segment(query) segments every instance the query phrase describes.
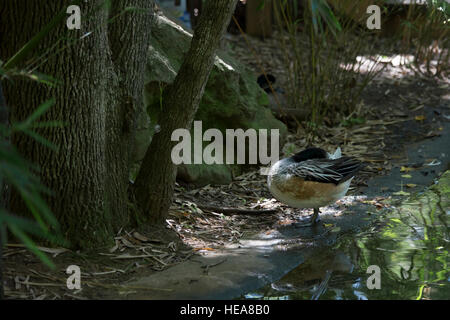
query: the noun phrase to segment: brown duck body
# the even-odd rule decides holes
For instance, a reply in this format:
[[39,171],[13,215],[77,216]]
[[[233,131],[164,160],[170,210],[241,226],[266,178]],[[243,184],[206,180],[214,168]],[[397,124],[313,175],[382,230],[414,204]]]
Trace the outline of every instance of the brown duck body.
[[304,179],[291,175],[282,180],[269,178],[268,182],[270,191],[276,199],[292,207],[299,208],[319,208],[333,203],[345,196],[349,188],[352,178],[342,183],[337,185],[333,183],[326,183],[314,181],[305,181]]
[[301,152],[289,158],[283,159],[274,164],[269,171],[268,180],[268,187],[273,196],[278,200],[292,207],[299,208],[313,208],[318,211],[318,208],[329,205],[345,196],[348,190],[355,173],[363,166],[358,160],[347,157],[340,157],[340,149],[338,156],[328,154],[324,150],[316,148],[311,148]]

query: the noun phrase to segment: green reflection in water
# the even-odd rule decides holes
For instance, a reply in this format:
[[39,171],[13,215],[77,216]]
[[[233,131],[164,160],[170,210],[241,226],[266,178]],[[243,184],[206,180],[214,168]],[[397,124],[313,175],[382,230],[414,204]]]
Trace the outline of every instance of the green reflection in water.
[[[317,249],[312,257],[278,281],[246,296],[246,298],[273,299],[374,299],[450,299],[450,279],[448,262],[449,238],[448,224],[450,215],[449,195],[450,191],[450,170],[441,177],[439,184],[420,195],[399,203],[396,207],[381,215],[376,223],[370,229],[355,235],[344,235],[333,248],[325,248]],[[371,274],[365,273],[370,265],[378,265],[381,271],[381,289],[367,289],[366,281]]]

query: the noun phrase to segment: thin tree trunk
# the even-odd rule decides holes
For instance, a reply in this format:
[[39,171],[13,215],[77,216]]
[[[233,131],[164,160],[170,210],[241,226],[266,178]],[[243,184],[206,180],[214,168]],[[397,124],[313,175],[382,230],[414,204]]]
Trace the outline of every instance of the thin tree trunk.
[[112,16],[121,12],[128,7],[137,9],[120,16],[109,28],[109,41],[112,54],[111,57],[118,83],[113,88],[114,92],[110,92],[111,102],[106,114],[107,146],[106,150],[107,170],[107,182],[106,186],[109,197],[109,210],[116,211],[112,216],[121,218],[121,226],[130,221],[129,199],[128,195],[130,166],[132,162],[131,156],[136,124],[136,115],[141,113],[144,108],[143,101],[144,79],[148,58],[153,1],[145,0],[124,0],[112,2]]
[[171,159],[171,151],[174,144],[171,140],[172,132],[178,128],[190,128],[192,122],[197,109],[214,62],[217,47],[234,11],[237,0],[216,0],[205,2],[199,23],[196,27],[190,48],[172,85],[167,88],[163,94],[163,105],[164,111],[161,116],[159,124],[162,130],[154,136],[146,153],[134,185],[135,196],[144,214],[144,219],[158,223],[164,221],[172,200],[176,169]]
[[[91,248],[112,241],[114,232],[128,222],[128,189],[129,147],[132,143],[135,110],[140,107],[143,87],[143,79],[147,58],[152,1],[144,0],[114,0],[109,10],[104,6],[105,0],[91,0],[80,4],[82,16],[81,30],[68,30],[64,21],[42,40],[37,51],[51,49],[50,56],[37,71],[62,81],[56,88],[50,88],[32,81],[15,79],[14,83],[5,84],[5,97],[11,109],[11,121],[24,120],[38,105],[51,97],[56,98],[56,103],[39,120],[59,120],[65,123],[64,127],[43,129],[38,132],[59,147],[58,152],[53,152],[27,136],[19,134],[13,136],[13,143],[28,160],[40,166],[42,182],[55,194],[47,199],[65,234],[74,247]],[[0,6],[1,25],[0,59],[5,61],[22,46],[58,12],[69,5],[71,1],[51,1],[29,0],[25,1],[3,0]],[[11,211],[24,214],[27,210],[20,196],[16,193],[11,195]],[[109,24],[108,19],[116,16],[129,6],[145,10],[126,12]],[[78,40],[67,47],[66,37]]]

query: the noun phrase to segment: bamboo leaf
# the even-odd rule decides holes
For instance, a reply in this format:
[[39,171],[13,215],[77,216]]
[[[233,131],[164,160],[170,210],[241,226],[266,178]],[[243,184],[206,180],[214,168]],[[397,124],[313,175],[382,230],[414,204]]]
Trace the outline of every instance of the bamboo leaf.
[[40,128],[44,128],[61,127],[67,125],[67,123],[62,121],[41,121],[30,125],[30,129]]
[[18,127],[22,129],[27,128],[32,123],[36,120],[51,107],[55,103],[55,99],[51,98],[40,105],[26,120],[18,125]]
[[265,0],[260,0],[260,2],[257,8],[257,11],[259,11],[263,9],[264,9],[265,5]]
[[56,146],[50,142],[46,139],[35,132],[31,130],[26,129],[22,129],[22,131],[28,135],[33,138],[38,142],[42,144],[55,151],[59,150],[58,149],[57,146]]
[[32,252],[45,264],[52,269],[56,268],[52,261],[48,259],[48,258],[43,252],[39,250],[34,242],[14,224],[9,224],[8,227],[12,233],[20,239],[28,249]]
[[318,27],[320,27],[323,32],[322,27],[321,20],[322,18],[335,36],[337,31],[341,31],[342,28],[339,22],[335,16],[332,10],[329,6],[326,0],[311,0],[311,7],[312,19],[315,32],[318,33]]
[[[39,45],[40,41],[50,33],[50,31],[54,29],[66,16],[66,7],[64,6],[59,13],[55,15],[53,19],[39,32],[30,40],[12,57],[4,64],[4,69],[10,69],[18,65],[33,49]],[[78,0],[71,3],[74,5],[78,5],[82,0]]]
[[60,81],[48,75],[35,71],[33,73],[29,74],[24,74],[27,76],[31,79],[37,82],[45,84],[51,86],[49,87],[54,87],[60,83]]

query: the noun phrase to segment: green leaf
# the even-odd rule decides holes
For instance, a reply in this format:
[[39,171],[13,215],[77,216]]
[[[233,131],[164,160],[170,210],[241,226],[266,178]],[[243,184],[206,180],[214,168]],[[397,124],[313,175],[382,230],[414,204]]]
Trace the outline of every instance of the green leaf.
[[37,192],[32,192],[34,193],[28,194],[24,193],[25,199],[26,199],[26,203],[30,210],[35,214],[40,216],[39,213],[41,213],[46,219],[47,223],[49,223],[52,227],[57,228],[59,228],[59,224],[55,217],[52,214],[49,208],[46,203]]
[[260,2],[257,8],[257,11],[259,11],[263,9],[264,9],[265,5],[265,0],[260,0]]
[[346,127],[355,125],[356,124],[361,124],[365,123],[366,120],[363,118],[352,118],[342,121],[342,126]]
[[423,289],[425,288],[426,284],[424,284],[420,286],[419,289],[419,293],[417,297],[416,296],[416,300],[420,300],[422,299]]
[[67,125],[67,123],[62,121],[42,121],[30,125],[30,129],[40,128],[44,128],[61,127]]
[[[43,38],[47,36],[50,32],[52,30],[66,17],[66,11],[67,7],[63,5],[63,7],[45,27],[39,32],[30,40],[12,57],[4,64],[4,69],[10,69],[18,65],[29,53],[33,51],[34,48],[38,46]],[[76,0],[71,4],[76,5],[80,4],[81,0]]]
[[36,120],[44,113],[53,105],[55,104],[55,99],[51,98],[40,105],[25,121],[18,125],[21,129],[28,128],[28,126]]
[[60,81],[48,75],[35,71],[33,73],[29,74],[24,74],[27,76],[31,79],[37,82],[41,83],[54,87],[60,83]]
[[31,130],[26,129],[22,129],[22,131],[28,135],[33,138],[38,142],[42,144],[55,151],[59,150],[58,149],[57,146],[56,146],[35,132]]
[[52,261],[50,261],[46,255],[41,251],[37,248],[36,244],[24,233],[15,225],[8,225],[8,227],[12,233],[20,239],[28,249],[32,252],[45,264],[52,269],[55,269],[55,266]]
[[310,0],[311,6],[312,19],[315,32],[318,33],[318,26],[322,27],[321,23],[321,19],[324,19],[326,23],[334,35],[336,35],[336,31],[341,31],[342,28],[339,22],[335,16],[332,10],[329,6],[326,0]]
[[0,210],[0,219],[6,223],[6,225],[14,225],[19,228],[23,231],[27,233],[29,233],[39,237],[45,238],[46,234],[39,226],[36,222],[22,217],[16,216],[3,209],[4,210]]

